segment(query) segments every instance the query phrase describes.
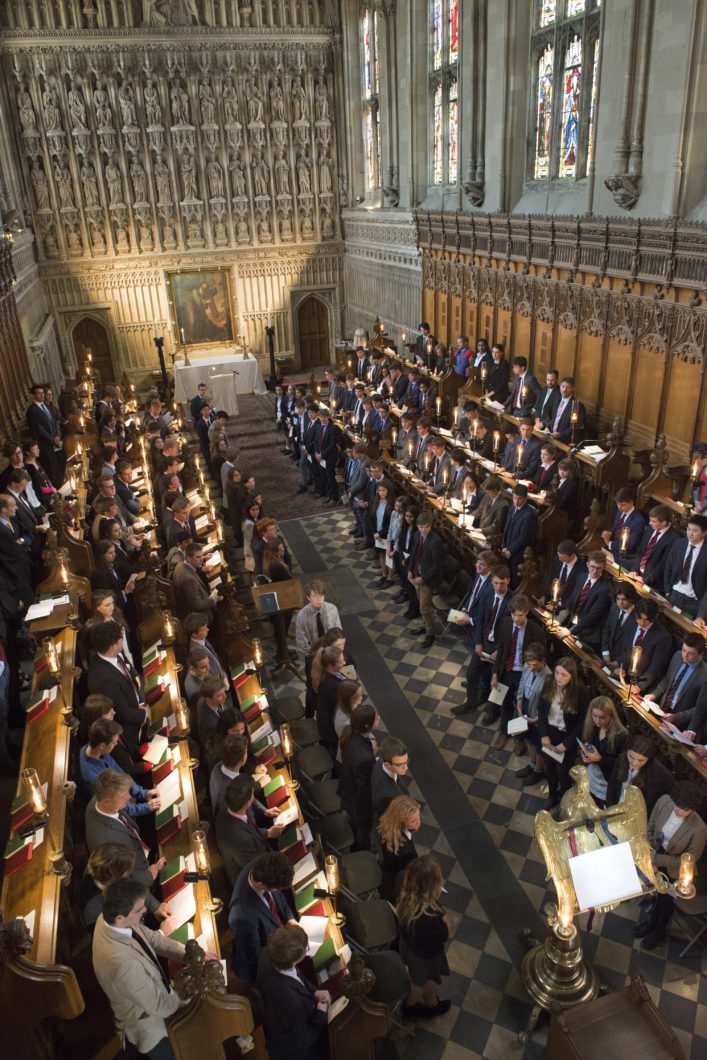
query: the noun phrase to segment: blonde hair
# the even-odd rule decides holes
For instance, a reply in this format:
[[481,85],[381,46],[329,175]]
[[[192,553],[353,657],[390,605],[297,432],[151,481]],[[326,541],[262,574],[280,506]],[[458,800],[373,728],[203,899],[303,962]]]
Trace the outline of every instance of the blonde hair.
[[420,806],[414,799],[407,795],[400,795],[393,799],[381,817],[378,828],[382,844],[393,853],[397,855],[401,844],[406,823],[415,813],[420,810]]
[[129,774],[123,773],[109,768],[98,774],[94,782],[94,793],[98,802],[115,796],[119,793],[129,789],[132,785],[132,779]]
[[584,741],[589,740],[593,734],[594,727],[593,710],[599,709],[608,715],[610,719],[607,728],[607,737],[609,748],[613,752],[617,737],[627,731],[619,717],[613,699],[605,694],[594,698],[590,702],[584,722],[582,737]]
[[396,913],[400,924],[404,927],[410,927],[429,909],[442,913],[442,909],[438,902],[442,887],[442,876],[438,862],[429,855],[423,855],[410,863],[406,869],[401,890],[396,907]]

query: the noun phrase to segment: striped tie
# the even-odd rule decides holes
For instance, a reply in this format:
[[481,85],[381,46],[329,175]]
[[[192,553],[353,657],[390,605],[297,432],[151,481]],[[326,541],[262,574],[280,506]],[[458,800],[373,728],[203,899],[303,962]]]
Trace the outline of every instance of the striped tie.
[[591,580],[588,579],[581,591],[578,601],[576,611],[578,616],[581,612],[591,588]]
[[665,709],[671,712],[675,704],[674,701],[688,665],[689,664],[683,663],[674,680],[669,689],[665,704]]
[[512,671],[514,667],[517,645],[519,631],[517,626],[514,625],[510,644],[509,653],[505,668],[506,672]]
[[658,531],[654,531],[639,565],[642,574],[645,570],[646,566],[653,552],[658,539],[659,533]]

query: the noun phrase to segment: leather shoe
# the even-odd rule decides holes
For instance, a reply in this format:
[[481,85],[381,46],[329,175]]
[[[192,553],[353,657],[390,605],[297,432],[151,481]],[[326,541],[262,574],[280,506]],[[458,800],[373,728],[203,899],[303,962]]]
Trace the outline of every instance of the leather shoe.
[[645,936],[641,943],[641,948],[645,950],[653,950],[663,942],[666,936],[664,931],[655,931]]
[[447,1013],[451,1006],[451,1002],[448,998],[444,1000],[437,1000],[436,1004],[432,1006],[428,1006],[423,1004],[418,1005],[419,1014],[417,1018],[426,1020],[435,1018],[443,1015]]
[[413,635],[421,635],[426,633],[426,629],[423,625],[422,627],[417,627],[408,631]]
[[388,583],[388,579],[384,577],[380,577],[375,584],[375,588],[383,588],[387,587]]
[[422,650],[427,649],[433,645],[435,641],[435,636],[428,633],[423,641],[421,646]]
[[634,938],[643,938],[652,933],[653,929],[650,922],[645,923],[639,922],[632,930],[632,934]]
[[407,599],[406,595],[400,590],[393,598],[393,602],[401,602]]
[[484,714],[481,719],[482,724],[487,726],[493,724],[497,720],[499,716],[497,712],[487,710]]
[[529,764],[521,769],[516,771],[515,774],[516,777],[521,778],[529,777],[531,774],[535,773],[535,769]]
[[522,787],[531,786],[539,782],[545,778],[544,772],[540,770],[534,769],[529,775],[523,778],[522,783]]
[[474,712],[476,709],[476,707],[470,704],[464,703],[451,708],[451,713],[456,716],[459,716]]
[[362,551],[368,548],[368,546],[365,541],[366,540],[361,540],[354,545],[355,550]]
[[505,747],[509,739],[507,735],[503,733],[499,733],[496,737],[493,743],[493,747],[501,749]]

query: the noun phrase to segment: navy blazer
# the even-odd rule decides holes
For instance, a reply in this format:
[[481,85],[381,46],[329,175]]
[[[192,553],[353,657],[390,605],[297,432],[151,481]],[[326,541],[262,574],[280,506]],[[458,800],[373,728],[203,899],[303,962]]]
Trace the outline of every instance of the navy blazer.
[[481,644],[485,652],[492,654],[496,649],[498,644],[500,624],[505,616],[509,613],[509,606],[512,595],[510,588],[501,599],[495,620],[493,631],[494,641],[487,640],[487,630],[490,622],[496,595],[494,591],[487,595],[479,610],[478,621],[474,622],[473,633],[475,645]]
[[520,438],[514,445],[508,458],[509,464],[504,464],[517,480],[527,479],[534,483],[538,481],[540,466],[541,443],[539,439],[532,437],[525,441],[522,452],[522,459],[519,467],[517,462],[522,441]]
[[459,610],[463,610],[469,613],[472,622],[468,628],[470,633],[478,620],[489,596],[493,599],[494,595],[493,583],[490,575],[486,576],[482,586],[477,595],[472,608],[468,609],[475,591],[477,584],[481,579],[481,575],[477,574],[473,582],[469,593],[464,597],[459,606]]
[[[577,711],[573,714],[563,713],[565,731],[562,741],[568,752],[576,754],[576,739],[581,733],[590,698],[589,691],[584,684],[578,682],[577,691]],[[539,737],[549,736],[549,718],[550,702],[543,695],[538,701],[538,715],[537,728]]]
[[[655,622],[645,633],[643,640],[640,646],[642,650],[637,672],[638,676],[637,685],[643,693],[651,692],[661,679],[665,676],[669,663],[673,647],[672,638],[666,629]],[[630,639],[625,646],[625,655],[621,661],[625,671],[629,669],[633,644]]]
[[610,530],[612,537],[608,547],[618,562],[622,533],[625,528],[629,528],[629,536],[625,552],[627,557],[634,557],[639,549],[646,523],[643,515],[635,509],[626,517],[615,539],[614,534],[623,515],[618,508]]
[[674,653],[666,672],[658,684],[651,691],[662,710],[687,714],[703,700],[707,711],[707,696],[702,695],[707,684],[707,666],[703,660],[699,661],[682,687],[678,696],[672,698],[672,703],[668,703],[670,689],[683,664],[682,653],[680,649]]
[[[515,408],[519,408],[523,417],[532,413],[540,387],[535,377],[530,373],[526,371],[525,373],[512,377],[510,384],[511,389],[510,393],[504,402],[504,407],[511,411]],[[521,380],[520,389],[518,392],[518,399],[513,405],[513,400],[518,380]],[[521,395],[523,386],[526,389],[525,400],[521,402]]]
[[396,781],[383,770],[383,760],[379,758],[375,761],[371,774],[371,801],[375,817],[380,817],[388,807],[393,799],[397,796],[407,794],[407,786],[404,778],[400,777]]
[[248,863],[261,854],[270,850],[266,827],[271,824],[270,819],[259,813],[257,807],[252,806],[247,810],[248,824],[230,813],[224,801],[215,817],[215,828],[217,845],[230,883],[234,885],[239,875]]
[[299,978],[284,975],[274,967],[266,949],[260,956],[257,968],[257,987],[263,1002],[262,1007],[267,1053],[271,1060],[323,1060],[328,1054],[326,1043],[327,1014],[317,1008],[314,996],[314,987]]
[[559,386],[550,388],[546,386],[538,392],[533,413],[535,418],[540,419],[544,427],[551,427],[558,406],[561,398]]
[[[494,664],[494,671],[500,682],[504,684],[504,676],[509,658],[514,623],[511,615],[507,614],[496,627],[498,647],[497,658]],[[524,652],[529,645],[534,644],[540,645],[544,650],[546,647],[546,637],[545,630],[541,623],[531,615],[528,615],[522,644]]]
[[520,508],[512,507],[508,509],[503,535],[502,546],[510,552],[512,557],[518,556],[522,558],[524,550],[535,540],[537,525],[537,514],[531,505],[527,502]]
[[335,461],[337,457],[338,439],[340,431],[338,427],[330,421],[326,426],[318,425],[314,437],[314,445],[313,454],[321,454],[322,459],[328,463],[330,460]]
[[[677,533],[669,526],[656,543],[642,575],[645,583],[662,591],[667,558],[674,544],[678,539]],[[640,571],[640,563],[647,549],[654,531],[648,524],[644,532],[635,556],[627,560],[625,566],[628,570]]]
[[547,469],[541,464],[538,466],[537,477],[534,481],[539,490],[550,490],[555,488],[558,480],[558,461],[553,461]]
[[[441,580],[443,571],[445,550],[440,537],[433,529],[424,537],[419,563],[419,574],[424,584],[434,588],[438,586]],[[411,553],[411,565],[415,554]]]
[[[601,644],[601,634],[603,625],[612,603],[611,584],[609,577],[605,574],[593,583],[585,600],[577,622],[570,630],[573,634],[599,651]],[[568,599],[568,609],[570,613],[570,620],[574,616],[582,589],[586,581],[586,577],[583,581],[577,580],[573,593]]]
[[610,612],[602,630],[601,648],[602,653],[607,652],[612,660],[619,661],[623,660],[628,649],[632,644],[637,627],[635,612],[631,610],[624,620],[620,631],[618,628],[619,620],[622,613],[615,602],[611,605]]
[[[570,399],[564,407],[557,429],[559,440],[568,445],[572,444],[573,434],[571,417],[574,399]],[[577,444],[585,438],[586,414],[582,402],[576,402],[578,419],[574,427],[574,443]],[[553,430],[557,410],[562,400],[561,394],[551,420],[548,425],[549,429]]]
[[[695,705],[688,709],[686,708],[674,713],[671,720],[680,730],[693,732],[695,736],[694,742],[699,745],[707,744],[707,681],[705,673],[701,673],[696,684],[690,679],[684,687],[678,703],[681,709],[687,698],[695,701]],[[686,697],[686,689],[691,685],[689,697]],[[696,669],[704,668],[705,664],[701,662]],[[675,654],[680,657],[680,652]],[[696,672],[693,671],[693,679]]]
[[[587,575],[586,565],[578,558],[568,575],[559,599],[561,609],[568,608],[568,601],[571,597],[578,579],[583,585],[586,581]],[[542,587],[542,596],[551,600],[553,583],[560,578],[563,564],[556,554],[553,558],[549,577]]]
[[355,388],[351,387],[351,388],[346,387],[343,391],[341,397],[341,410],[347,412],[351,412],[355,410],[357,398]]
[[[665,578],[664,587],[666,596],[672,591],[673,585],[678,583],[689,543],[686,538],[681,538],[674,542],[668,554],[665,570]],[[700,549],[696,560],[693,565],[691,577],[692,587],[699,602],[707,590],[707,547],[703,545]]]
[[254,891],[249,880],[255,858],[242,869],[234,885],[229,906],[228,923],[233,936],[231,966],[235,975],[242,980],[252,982],[256,979],[258,959],[266,944],[267,936],[278,927],[297,917],[290,907],[283,892],[278,890],[269,892],[277,911],[277,918],[259,894]]

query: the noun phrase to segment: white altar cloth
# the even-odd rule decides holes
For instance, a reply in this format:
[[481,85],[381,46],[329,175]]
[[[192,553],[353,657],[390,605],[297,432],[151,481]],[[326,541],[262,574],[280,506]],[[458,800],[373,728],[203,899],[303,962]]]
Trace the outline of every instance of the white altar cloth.
[[217,409],[221,409],[231,414],[237,414],[237,395],[249,393],[266,394],[266,388],[258,361],[253,358],[244,359],[243,355],[228,355],[220,352],[211,356],[190,358],[190,365],[186,367],[183,361],[176,360],[174,365],[175,377],[175,398],[188,404],[196,394],[198,383],[203,382],[207,383],[208,392],[213,398]]

